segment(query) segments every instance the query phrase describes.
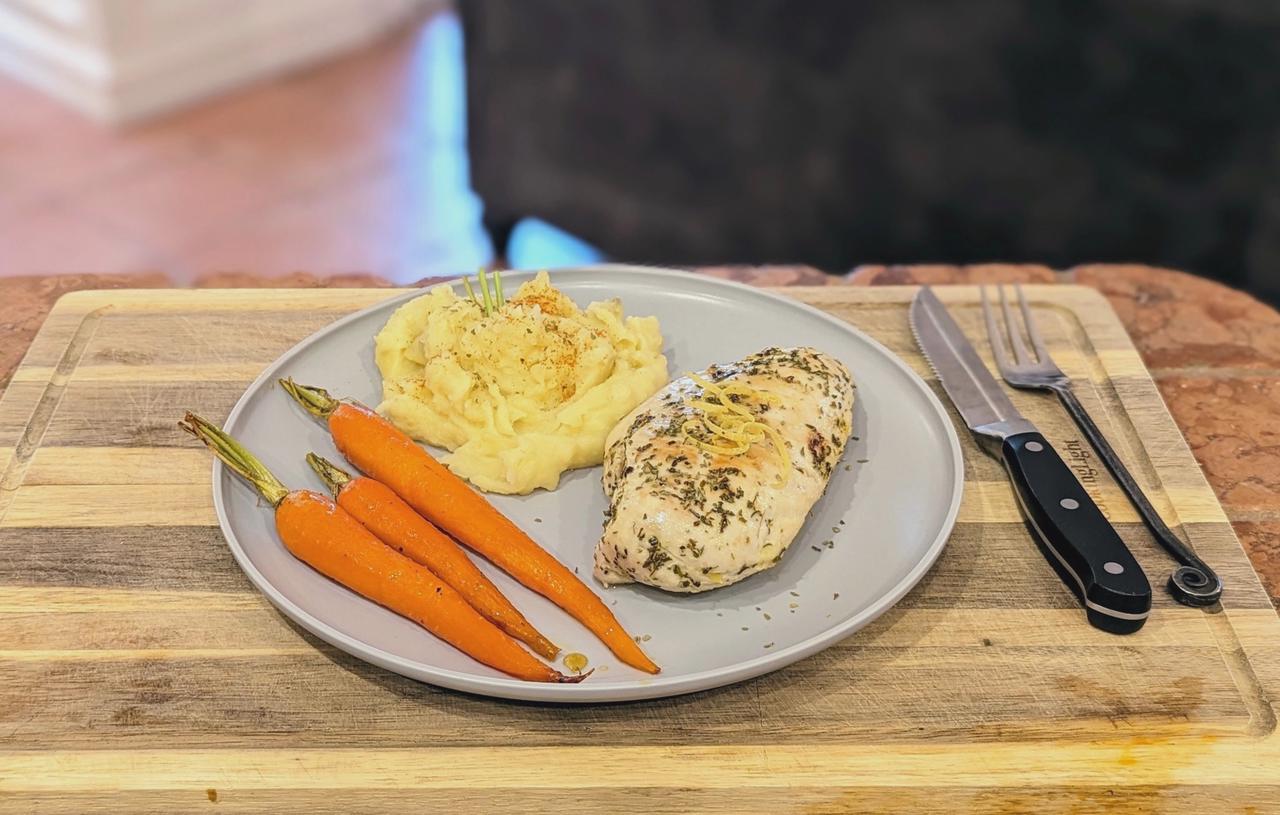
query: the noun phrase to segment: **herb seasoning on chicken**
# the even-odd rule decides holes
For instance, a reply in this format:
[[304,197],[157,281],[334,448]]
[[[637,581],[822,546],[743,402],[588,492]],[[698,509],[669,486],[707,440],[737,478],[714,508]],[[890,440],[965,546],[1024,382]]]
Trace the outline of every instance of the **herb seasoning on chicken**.
[[800,529],[813,505],[821,496],[850,436],[855,387],[847,370],[838,360],[811,348],[769,348],[733,363],[719,365],[676,379],[621,420],[606,439],[603,485],[610,502],[601,540],[595,551],[595,577],[605,584],[639,582],[675,592],[694,593],[732,584],[777,563]]

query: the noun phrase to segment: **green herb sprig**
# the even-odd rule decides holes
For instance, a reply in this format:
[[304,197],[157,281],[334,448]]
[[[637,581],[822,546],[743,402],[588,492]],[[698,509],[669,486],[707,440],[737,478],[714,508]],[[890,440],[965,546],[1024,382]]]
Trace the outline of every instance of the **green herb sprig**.
[[477,296],[470,279],[465,276],[462,281],[468,297],[481,309],[486,317],[491,316],[495,310],[505,305],[506,301],[504,294],[500,273],[496,270],[492,272],[493,278],[491,283],[485,269],[481,268],[478,271],[477,280],[481,294]]

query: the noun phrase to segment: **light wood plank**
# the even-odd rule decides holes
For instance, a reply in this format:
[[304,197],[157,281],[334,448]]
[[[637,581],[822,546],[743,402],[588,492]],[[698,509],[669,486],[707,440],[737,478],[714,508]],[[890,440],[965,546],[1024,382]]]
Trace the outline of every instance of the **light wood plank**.
[[[254,380],[273,359],[231,363],[173,364],[162,365],[152,364],[139,365],[107,364],[89,365],[78,367],[73,377],[77,383],[130,383],[153,382],[167,383],[184,381],[203,382],[234,382],[243,386]],[[44,367],[32,366],[19,369],[11,380],[16,382],[46,381],[54,369]]]
[[1273,770],[1280,758],[1275,738],[1250,744],[1210,738],[1146,739],[1130,737],[1080,744],[1046,743],[1029,750],[1025,744],[930,744],[901,748],[877,745],[834,746],[822,751],[791,745],[722,746],[506,748],[501,772],[493,773],[486,749],[388,749],[372,755],[362,750],[265,750],[67,751],[7,754],[8,777],[0,778],[0,791],[197,788],[202,785],[241,789],[471,789],[591,789],[638,785],[666,789],[776,789],[795,785],[880,786],[889,778],[904,786],[932,787],[1000,785],[1012,788],[1060,784],[1103,789],[1117,783],[1120,767],[1128,784],[1276,786]]
[[33,456],[24,481],[27,486],[72,485],[107,485],[208,484],[211,477],[213,459],[203,447],[192,440],[187,447],[117,447],[103,446],[65,447],[43,446]]
[[165,790],[28,793],[9,809],[0,795],[0,812],[76,815],[127,812],[133,815],[167,815],[211,807],[211,792],[219,813],[270,813],[305,812],[309,815],[349,815],[354,812],[439,812],[451,815],[492,815],[496,812],[518,812],[524,815],[561,815],[582,806],[584,796],[592,812],[656,815],[778,815],[785,812],[806,815],[866,815],[870,813],[910,813],[914,815],[952,815],[959,812],[1008,815],[1114,815],[1121,813],[1188,812],[1221,813],[1237,811],[1257,815],[1271,815],[1280,796],[1280,786],[1254,786],[1244,789],[1221,785],[1141,785],[1130,787],[1021,786],[1012,790],[993,786],[909,788],[886,778],[881,786],[791,786],[784,789],[684,789],[677,791],[639,786],[593,789],[586,797],[581,790],[560,788],[449,790],[394,789],[286,790],[199,787]]

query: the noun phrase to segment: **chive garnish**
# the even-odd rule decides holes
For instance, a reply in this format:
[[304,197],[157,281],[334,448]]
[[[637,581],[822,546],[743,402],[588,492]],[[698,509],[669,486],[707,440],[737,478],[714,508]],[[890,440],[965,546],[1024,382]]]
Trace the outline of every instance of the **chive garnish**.
[[478,271],[478,277],[480,285],[484,312],[486,317],[491,315],[494,307],[491,297],[489,282],[484,269],[480,268]]
[[485,317],[492,316],[495,310],[505,306],[506,302],[500,273],[496,269],[493,273],[493,281],[491,285],[484,268],[479,268],[477,278],[480,289],[480,296],[477,295],[472,285],[470,278],[463,276],[462,281],[468,297],[473,302],[480,307]]

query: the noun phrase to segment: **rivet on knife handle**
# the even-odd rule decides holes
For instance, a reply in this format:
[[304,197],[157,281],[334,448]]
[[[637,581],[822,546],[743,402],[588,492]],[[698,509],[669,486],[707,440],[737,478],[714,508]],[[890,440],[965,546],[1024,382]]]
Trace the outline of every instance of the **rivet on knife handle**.
[[1003,441],[1000,451],[1025,515],[1051,565],[1084,606],[1089,622],[1096,627],[1117,634],[1133,633],[1144,625],[1152,604],[1152,592],[1147,577],[1122,540],[1065,463],[1042,435],[1033,431],[1010,436]]

